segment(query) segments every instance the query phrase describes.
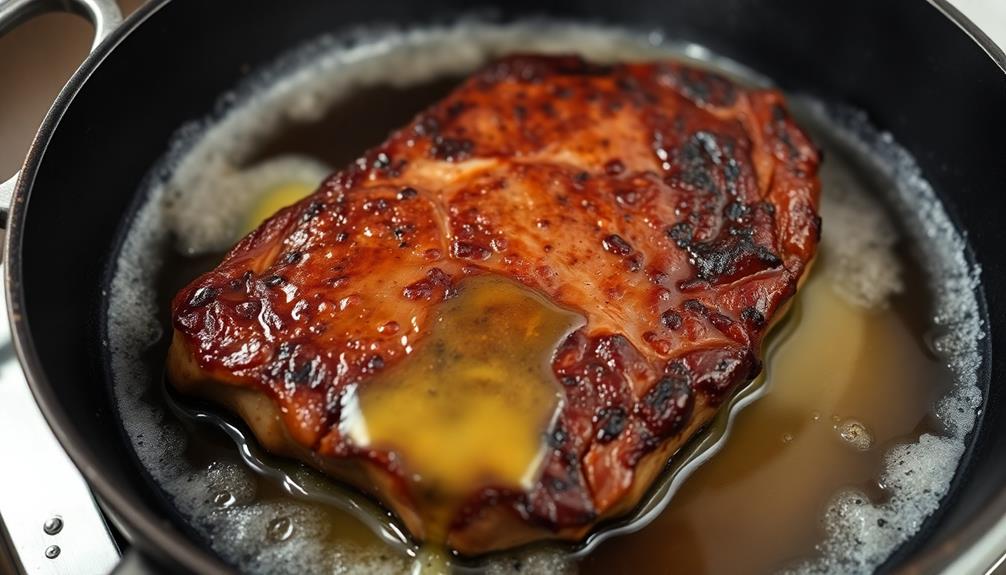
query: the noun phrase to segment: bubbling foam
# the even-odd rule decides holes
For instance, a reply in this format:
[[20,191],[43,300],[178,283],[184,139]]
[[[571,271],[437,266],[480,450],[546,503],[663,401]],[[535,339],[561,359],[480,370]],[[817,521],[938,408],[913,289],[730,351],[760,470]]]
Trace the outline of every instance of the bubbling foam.
[[[934,302],[932,321],[939,332],[933,339],[933,351],[943,357],[954,375],[954,387],[935,405],[935,415],[943,425],[944,434],[924,434],[915,442],[894,446],[884,456],[884,469],[877,483],[887,496],[884,502],[874,503],[863,493],[850,489],[835,496],[823,519],[827,537],[818,547],[820,557],[792,566],[790,573],[866,572],[878,566],[917,531],[947,493],[965,450],[967,436],[974,427],[983,400],[977,377],[981,363],[979,341],[984,337],[981,315],[975,293],[979,283],[980,269],[968,262],[966,242],[954,226],[931,186],[923,177],[915,161],[888,133],[875,130],[862,112],[806,100],[800,103],[810,121],[822,127],[835,144],[854,157],[888,185],[886,199],[906,232],[930,281]],[[859,302],[871,301],[872,294],[861,292],[859,280],[839,289]],[[881,286],[901,289],[899,279],[876,274],[872,265],[864,269]],[[850,239],[848,248],[855,246],[870,254],[876,242]]]
[[820,245],[820,256],[829,259],[828,278],[838,294],[851,303],[868,308],[885,307],[892,296],[903,291],[901,262],[893,251],[898,237],[895,228],[884,209],[863,190],[846,165],[835,158],[830,158],[821,166],[820,175],[823,190],[821,211],[824,237]]
[[[643,35],[616,29],[538,22],[502,26],[468,22],[454,26],[412,31],[372,30],[321,39],[288,56],[222,99],[215,116],[183,127],[144,188],[145,200],[126,230],[108,296],[108,341],[115,398],[123,425],[142,464],[215,551],[243,571],[399,573],[413,566],[410,558],[330,537],[328,524],[317,509],[295,500],[258,497],[253,473],[233,462],[197,467],[185,458],[188,435],[154,397],[161,373],[143,361],[144,352],[164,336],[158,315],[156,279],[171,248],[186,254],[216,253],[232,245],[247,211],[265,186],[247,170],[260,142],[289,125],[315,121],[356,89],[378,85],[411,86],[438,76],[460,75],[507,51],[575,52],[600,61],[670,57],[690,59],[745,78],[748,83],[766,84],[764,79],[695,46],[667,43],[659,33]],[[818,103],[803,103],[813,121],[829,127],[840,144],[863,158],[875,158],[875,171],[891,183],[889,200],[922,254],[937,300],[935,323],[942,330],[934,345],[953,368],[958,383],[936,408],[948,432],[943,436],[928,435],[888,452],[882,481],[890,499],[876,506],[858,493],[840,493],[824,518],[828,533],[819,558],[795,567],[802,572],[865,570],[877,566],[923,522],[945,494],[964,449],[964,436],[972,429],[981,397],[977,385],[978,341],[982,336],[975,290],[978,273],[967,264],[964,243],[910,157],[887,135],[876,133],[862,117],[845,111],[836,116]],[[862,306],[880,306],[903,285],[892,250],[894,228],[863,194],[841,183],[842,174],[821,174],[827,186],[823,210],[837,240],[824,243],[843,271],[832,278],[837,291]],[[568,572],[576,568],[558,552],[539,550],[505,555],[486,564],[489,572],[507,573],[520,564],[525,572]],[[259,175],[288,173],[315,177],[319,167],[311,159],[289,159],[258,168]]]

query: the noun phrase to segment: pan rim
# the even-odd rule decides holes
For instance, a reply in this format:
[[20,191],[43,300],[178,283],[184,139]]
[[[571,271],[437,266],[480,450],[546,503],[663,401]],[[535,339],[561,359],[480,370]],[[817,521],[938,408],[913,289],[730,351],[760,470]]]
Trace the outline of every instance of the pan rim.
[[1006,74],[1006,48],[998,45],[978,26],[969,18],[947,0],[926,0],[971,38],[996,64]]
[[[218,558],[195,543],[128,492],[117,488],[117,484],[105,475],[88,446],[77,436],[44,370],[34,344],[25,309],[22,256],[23,233],[29,199],[48,144],[58,128],[61,120],[86,82],[108,56],[133,32],[173,0],[150,0],[122,23],[81,65],[55,99],[38,130],[28,151],[14,190],[3,246],[5,293],[13,343],[28,384],[47,422],[62,446],[116,522],[125,526],[131,543],[143,550],[199,573],[225,573],[231,571]],[[919,551],[899,570],[928,572],[948,565],[956,559],[955,552],[968,550],[982,543],[989,534],[989,528],[1006,516],[1006,486],[970,523],[953,534],[951,540],[967,542],[962,546]],[[1006,73],[1006,54],[971,20],[945,0],[927,0],[931,5],[966,34]]]

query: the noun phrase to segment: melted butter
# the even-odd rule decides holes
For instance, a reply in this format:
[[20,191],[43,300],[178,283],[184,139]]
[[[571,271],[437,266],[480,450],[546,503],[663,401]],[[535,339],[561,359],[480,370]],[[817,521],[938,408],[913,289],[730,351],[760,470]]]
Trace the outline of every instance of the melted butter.
[[267,191],[247,216],[243,233],[251,232],[282,208],[290,205],[309,195],[316,189],[318,185],[295,181],[289,181]]
[[430,530],[426,538],[437,541],[460,499],[483,487],[530,488],[534,483],[546,450],[544,437],[558,411],[561,393],[550,366],[554,351],[566,336],[585,322],[580,315],[560,308],[509,279],[496,276],[478,276],[460,283],[460,293],[438,306],[428,333],[411,356],[370,380],[357,391],[347,406],[342,424],[344,432],[360,447],[374,447],[395,452],[409,472]]

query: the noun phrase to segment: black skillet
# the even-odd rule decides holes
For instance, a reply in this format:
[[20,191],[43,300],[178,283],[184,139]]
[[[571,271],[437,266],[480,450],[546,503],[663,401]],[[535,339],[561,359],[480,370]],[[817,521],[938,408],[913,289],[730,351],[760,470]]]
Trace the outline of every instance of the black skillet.
[[[471,12],[477,6],[460,0],[275,1],[263,0],[158,0],[149,3],[113,30],[87,59],[57,99],[36,136],[17,182],[6,221],[6,290],[16,346],[32,389],[49,423],[106,508],[134,546],[172,571],[218,572],[227,568],[184,528],[173,523],[131,457],[109,403],[99,340],[99,302],[117,228],[126,216],[145,173],[163,153],[172,134],[183,122],[206,115],[220,94],[238,83],[245,74],[306,39],[363,23],[419,25]],[[1006,55],[943,0],[617,0],[550,1],[522,0],[481,7],[502,20],[542,15],[664,31],[666,37],[697,42],[766,74],[785,88],[814,93],[861,108],[913,154],[967,238],[983,273],[979,299],[988,306],[982,382],[988,389],[982,421],[951,493],[938,513],[882,567],[883,571],[932,572],[979,543],[993,523],[1006,515],[1006,407],[997,383],[1006,379],[1006,356],[994,348],[1006,332],[1006,301],[999,301],[1006,288],[1006,225],[1000,219],[1006,212]],[[102,36],[116,23],[107,11],[111,0],[0,0],[0,6],[24,16],[46,9],[70,9],[100,20]],[[143,567],[135,550],[123,566],[124,571]]]

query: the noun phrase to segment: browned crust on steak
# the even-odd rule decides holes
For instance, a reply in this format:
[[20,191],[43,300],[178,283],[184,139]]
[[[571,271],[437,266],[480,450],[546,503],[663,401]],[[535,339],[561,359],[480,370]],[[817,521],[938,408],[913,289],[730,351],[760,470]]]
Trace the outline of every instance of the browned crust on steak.
[[354,164],[330,177],[314,195],[280,212],[236,245],[218,267],[184,288],[173,301],[174,339],[168,362],[169,379],[180,391],[206,397],[239,412],[269,450],[301,459],[374,495],[397,514],[420,539],[426,531],[407,480],[388,453],[358,447],[339,433],[340,400],[348,385],[367,385],[370,376],[402,360],[411,348],[374,327],[414,317],[421,330],[408,345],[420,345],[432,311],[466,277],[490,272],[507,276],[586,316],[588,324],[568,337],[556,351],[552,365],[564,397],[539,480],[529,492],[479,489],[454,513],[446,544],[470,555],[545,538],[580,539],[600,521],[632,509],[674,452],[713,417],[724,399],[759,372],[761,340],[795,290],[813,257],[819,237],[817,151],[787,113],[780,92],[744,89],[717,75],[673,62],[598,66],[573,57],[512,56],[489,65]]

